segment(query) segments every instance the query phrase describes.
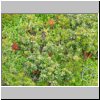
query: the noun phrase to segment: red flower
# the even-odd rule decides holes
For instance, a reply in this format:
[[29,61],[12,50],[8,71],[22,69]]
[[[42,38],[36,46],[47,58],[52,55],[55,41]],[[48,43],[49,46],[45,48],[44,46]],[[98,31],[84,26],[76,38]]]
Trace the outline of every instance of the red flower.
[[52,18],[50,21],[49,19],[49,25],[52,26],[56,23],[55,22]]
[[19,47],[17,43],[15,41],[12,45],[12,50],[16,50],[14,51],[19,50]]

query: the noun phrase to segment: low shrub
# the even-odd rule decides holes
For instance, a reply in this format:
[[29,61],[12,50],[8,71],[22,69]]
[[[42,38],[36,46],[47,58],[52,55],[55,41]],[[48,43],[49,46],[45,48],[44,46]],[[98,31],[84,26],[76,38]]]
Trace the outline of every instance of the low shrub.
[[7,85],[14,86],[18,85],[41,86],[97,86],[98,84],[98,21],[97,14],[2,14],[2,85]]

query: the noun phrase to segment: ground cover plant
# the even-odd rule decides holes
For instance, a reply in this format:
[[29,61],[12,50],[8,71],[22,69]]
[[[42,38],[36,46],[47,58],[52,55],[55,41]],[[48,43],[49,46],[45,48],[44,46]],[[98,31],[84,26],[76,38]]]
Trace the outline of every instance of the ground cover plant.
[[2,14],[2,85],[7,86],[97,86],[98,84],[98,21],[97,14]]

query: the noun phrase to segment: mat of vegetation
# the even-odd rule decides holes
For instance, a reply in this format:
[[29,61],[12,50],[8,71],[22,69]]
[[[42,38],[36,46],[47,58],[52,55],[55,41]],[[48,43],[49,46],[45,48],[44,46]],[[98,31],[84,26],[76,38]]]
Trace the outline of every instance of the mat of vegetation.
[[2,14],[2,85],[7,86],[97,86],[98,84],[98,15],[96,14]]

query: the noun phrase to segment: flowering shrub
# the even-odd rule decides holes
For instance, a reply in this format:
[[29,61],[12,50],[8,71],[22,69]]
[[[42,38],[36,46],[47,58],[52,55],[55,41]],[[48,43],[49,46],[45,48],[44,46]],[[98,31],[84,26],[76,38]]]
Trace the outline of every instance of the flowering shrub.
[[[30,85],[35,86],[33,85],[42,86],[97,86],[98,84],[98,23],[97,14],[12,14],[14,15],[7,14],[3,14],[2,17],[2,85]],[[12,52],[15,51],[17,52]]]

